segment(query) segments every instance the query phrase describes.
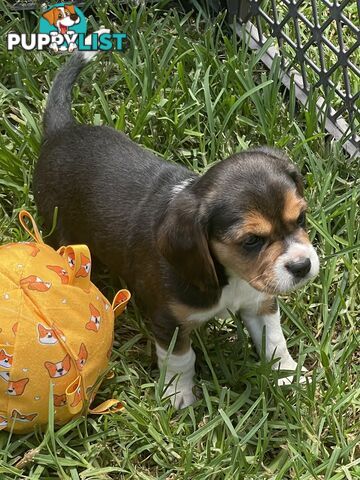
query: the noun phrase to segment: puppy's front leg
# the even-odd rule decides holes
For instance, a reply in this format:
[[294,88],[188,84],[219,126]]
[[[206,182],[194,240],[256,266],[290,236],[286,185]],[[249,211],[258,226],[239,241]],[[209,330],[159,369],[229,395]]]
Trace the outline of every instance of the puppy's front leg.
[[[280,312],[275,298],[267,301],[259,307],[250,308],[248,307],[241,312],[241,317],[246,327],[249,332],[257,350],[260,353],[262,349],[262,341],[264,329],[265,329],[265,351],[266,359],[278,358],[277,362],[273,364],[273,369],[290,370],[296,370],[297,364],[291,356],[288,350],[280,322]],[[278,385],[290,384],[294,376],[278,379]],[[302,376],[301,381],[305,380]],[[307,371],[304,367],[302,370]]]
[[[159,369],[166,368],[165,379],[165,387],[166,385],[165,395],[170,397],[171,402],[176,409],[184,408],[192,404],[197,399],[193,393],[196,355],[192,349],[188,331],[184,331],[183,327],[176,324],[171,316],[165,320],[161,315],[162,322],[157,318],[153,325],[153,330],[156,341],[156,349]],[[176,343],[172,353],[169,355],[167,350],[177,326],[179,327]]]
[[170,354],[166,362],[167,351],[161,347],[157,342],[156,345],[156,349],[159,368],[166,368],[165,379],[165,385],[167,385],[165,396],[170,396],[170,399],[173,405],[176,409],[184,408],[192,404],[196,399],[196,398],[192,390],[194,386],[193,378],[195,374],[195,354],[191,346],[185,353],[179,354]]

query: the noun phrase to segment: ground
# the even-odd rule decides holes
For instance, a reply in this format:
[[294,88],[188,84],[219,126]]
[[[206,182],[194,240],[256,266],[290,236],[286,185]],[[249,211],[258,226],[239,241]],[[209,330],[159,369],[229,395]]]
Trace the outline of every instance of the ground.
[[[112,361],[114,376],[102,385],[98,399],[119,398],[127,405],[124,412],[110,416],[81,418],[56,431],[51,427],[45,432],[21,437],[0,432],[0,478],[5,479],[189,479],[193,480],[308,479],[334,480],[359,478],[359,384],[358,380],[359,284],[359,164],[345,157],[340,144],[327,136],[310,100],[307,109],[297,105],[293,95],[280,86],[278,64],[269,72],[261,64],[259,54],[252,53],[227,29],[222,16],[210,22],[199,13],[165,12],[155,7],[119,8],[115,2],[104,2],[89,17],[89,30],[103,26],[129,34],[128,49],[125,53],[104,54],[86,69],[74,90],[74,112],[78,121],[112,126],[127,133],[136,142],[158,153],[168,161],[181,163],[200,173],[232,153],[252,146],[267,144],[285,149],[304,174],[307,183],[306,195],[309,205],[308,228],[321,258],[321,272],[313,283],[281,299],[283,326],[292,354],[310,369],[312,382],[280,388],[275,385],[276,373],[256,353],[237,315],[224,321],[214,320],[195,334],[193,340],[197,358],[198,402],[186,410],[174,411],[167,400],[162,400],[162,379],[158,380],[152,341],[146,324],[134,304],[117,321]],[[16,220],[19,209],[26,208],[36,216],[31,181],[41,139],[41,118],[49,87],[65,57],[44,52],[6,51],[4,41],[0,48],[0,94],[1,116],[0,159],[0,242],[28,239]],[[36,14],[5,15],[0,20],[1,39],[11,30],[29,32],[37,29]],[[114,293],[109,278],[105,275],[94,279],[109,297]]]

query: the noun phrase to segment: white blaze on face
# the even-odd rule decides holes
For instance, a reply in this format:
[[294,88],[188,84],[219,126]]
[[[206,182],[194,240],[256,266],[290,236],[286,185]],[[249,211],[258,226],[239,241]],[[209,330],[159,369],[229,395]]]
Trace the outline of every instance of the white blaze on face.
[[[319,258],[314,248],[311,244],[294,242],[295,243],[290,243],[289,247],[285,253],[279,256],[274,265],[275,281],[278,285],[278,292],[280,293],[288,291],[301,286],[308,282],[309,280],[317,275],[319,271]],[[286,266],[291,263],[297,263],[305,260],[306,259],[310,259],[310,269],[308,273],[302,277],[295,276]]]

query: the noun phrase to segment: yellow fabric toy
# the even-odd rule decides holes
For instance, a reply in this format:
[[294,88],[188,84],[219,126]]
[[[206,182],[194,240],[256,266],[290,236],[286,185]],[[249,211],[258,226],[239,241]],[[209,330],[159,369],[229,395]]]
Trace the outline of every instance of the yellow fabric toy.
[[[22,225],[36,241],[8,244],[0,247],[0,428],[20,433],[31,431],[35,425],[45,426],[48,422],[50,387],[52,383],[55,423],[61,425],[87,410],[107,369],[113,341],[114,316],[123,312],[131,296],[127,290],[118,291],[112,306],[90,280],[91,260],[89,249],[84,245],[63,246],[57,252],[43,242],[33,219],[27,212],[21,211],[20,218]],[[92,413],[104,413],[120,402],[109,400]],[[32,221],[34,235],[29,231],[24,221],[26,217]]]

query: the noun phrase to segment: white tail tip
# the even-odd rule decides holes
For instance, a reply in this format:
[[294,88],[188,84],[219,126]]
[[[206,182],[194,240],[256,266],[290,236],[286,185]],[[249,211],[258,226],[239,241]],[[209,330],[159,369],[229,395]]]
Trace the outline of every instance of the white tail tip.
[[[84,41],[85,45],[91,45],[92,41],[92,35],[96,34],[99,36],[105,33],[110,33],[110,29],[108,29],[102,28],[92,34],[88,35],[85,39]],[[84,58],[86,62],[88,62],[92,59],[98,54],[100,50],[93,50],[89,51],[85,51],[81,52],[83,57]]]

